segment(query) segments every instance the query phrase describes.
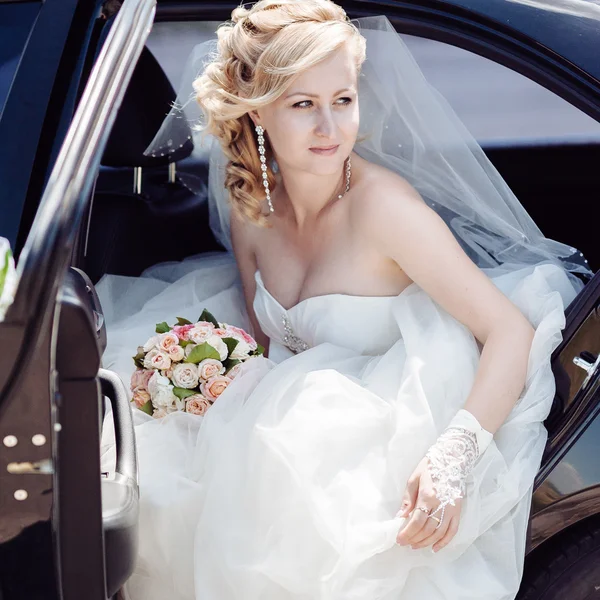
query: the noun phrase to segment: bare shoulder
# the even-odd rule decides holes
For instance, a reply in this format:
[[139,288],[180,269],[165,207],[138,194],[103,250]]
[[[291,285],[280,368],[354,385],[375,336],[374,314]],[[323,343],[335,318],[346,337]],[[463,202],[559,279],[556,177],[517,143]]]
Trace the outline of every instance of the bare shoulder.
[[382,234],[382,228],[395,228],[409,225],[415,218],[419,219],[419,214],[431,212],[415,188],[403,177],[386,168],[359,158],[359,181],[352,197],[351,214],[352,221],[368,232],[371,228]]

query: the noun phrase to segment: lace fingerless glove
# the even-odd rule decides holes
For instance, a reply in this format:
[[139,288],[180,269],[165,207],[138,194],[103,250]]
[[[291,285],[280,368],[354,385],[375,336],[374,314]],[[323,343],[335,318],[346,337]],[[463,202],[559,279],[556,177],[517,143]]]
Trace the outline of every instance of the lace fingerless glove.
[[461,409],[426,454],[429,461],[428,467],[433,483],[437,499],[441,502],[434,514],[449,504],[454,505],[456,500],[464,497],[466,490],[466,481],[480,455],[483,453],[493,439],[493,434],[482,428],[477,419],[468,411]]

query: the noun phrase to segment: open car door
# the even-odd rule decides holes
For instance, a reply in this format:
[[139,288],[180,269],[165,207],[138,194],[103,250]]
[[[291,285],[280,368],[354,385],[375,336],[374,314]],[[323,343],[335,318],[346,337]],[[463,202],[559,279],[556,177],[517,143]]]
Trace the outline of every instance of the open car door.
[[[40,205],[18,262],[15,299],[0,327],[0,346],[10,352],[0,350],[0,564],[0,599],[5,600],[106,600],[113,597],[132,572],[137,549],[138,486],[133,426],[126,390],[117,376],[99,368],[105,337],[100,308],[92,286],[85,274],[70,267],[74,244],[88,203],[108,136],[126,88],[153,21],[156,0],[125,0],[101,49],[43,195]],[[103,477],[100,471],[100,433],[105,397],[111,402],[116,434],[117,464],[115,478]]]

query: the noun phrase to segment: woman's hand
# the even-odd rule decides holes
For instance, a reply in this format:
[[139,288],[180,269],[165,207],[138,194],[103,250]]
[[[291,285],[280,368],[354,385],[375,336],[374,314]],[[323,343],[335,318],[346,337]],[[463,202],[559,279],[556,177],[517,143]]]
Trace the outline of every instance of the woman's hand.
[[411,545],[412,549],[416,549],[432,546],[435,553],[447,545],[455,535],[459,526],[462,503],[460,499],[456,500],[454,506],[448,504],[445,508],[442,521],[439,527],[437,519],[442,518],[442,510],[431,517],[430,516],[440,505],[435,492],[432,479],[428,469],[428,460],[426,456],[419,464],[409,479],[404,495],[402,507],[398,515],[402,517],[409,517],[395,539],[399,545]]

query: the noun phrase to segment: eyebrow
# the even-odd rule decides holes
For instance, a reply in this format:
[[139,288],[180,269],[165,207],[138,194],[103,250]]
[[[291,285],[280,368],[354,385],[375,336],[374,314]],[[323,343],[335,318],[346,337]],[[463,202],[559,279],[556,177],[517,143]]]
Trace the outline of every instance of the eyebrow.
[[[319,96],[315,94],[312,94],[304,92],[293,92],[285,97],[285,99],[291,98],[291,97],[295,96],[300,95],[312,98],[318,98]],[[353,88],[349,87],[347,87],[339,90],[332,95],[336,96],[340,94],[344,92],[353,91]]]

